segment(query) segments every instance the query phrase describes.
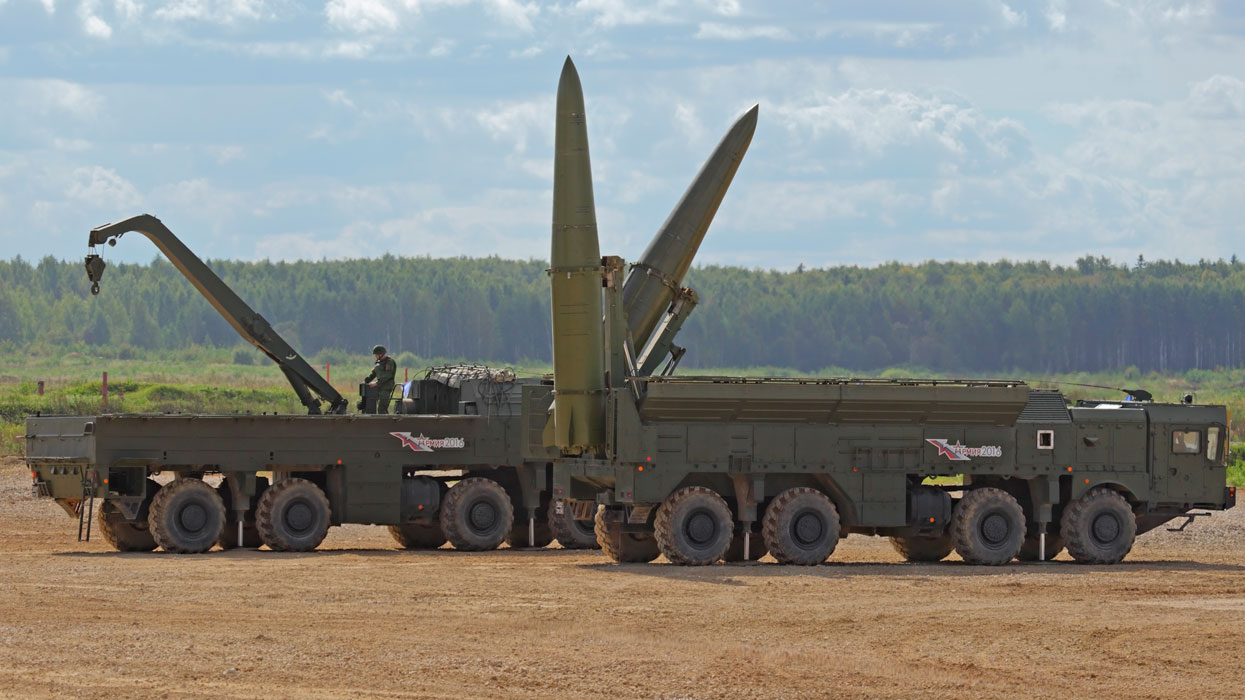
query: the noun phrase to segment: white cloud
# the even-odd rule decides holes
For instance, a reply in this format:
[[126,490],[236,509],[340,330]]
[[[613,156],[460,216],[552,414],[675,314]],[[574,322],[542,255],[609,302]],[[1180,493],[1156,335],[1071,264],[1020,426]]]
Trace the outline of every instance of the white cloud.
[[694,143],[700,140],[703,134],[703,129],[697,116],[694,103],[682,102],[676,103],[674,116],[676,124],[688,141]]
[[71,138],[54,137],[52,141],[53,148],[60,151],[73,152],[77,152],[89,150],[93,146],[90,142],[83,139]]
[[213,155],[217,163],[223,165],[236,160],[240,160],[246,157],[247,153],[244,147],[237,145],[226,145],[209,147],[208,152]]
[[428,51],[429,56],[438,58],[447,56],[451,54],[457,44],[455,40],[447,38],[441,38],[436,41]]
[[255,243],[254,254],[257,258],[284,259],[357,258],[362,254],[380,249],[400,251],[405,255],[447,257],[464,255],[477,256],[496,254],[509,258],[528,259],[537,251],[546,250],[550,196],[548,191],[488,189],[468,201],[454,204],[436,203],[444,198],[440,195],[424,196],[425,201],[411,200],[406,204],[412,212],[378,220],[368,219],[357,220],[328,235],[306,232],[289,232],[264,237]]
[[644,6],[633,0],[578,0],[570,9],[575,13],[591,16],[594,27],[609,29],[620,26],[630,26],[652,24],[668,24],[677,21],[668,1]]
[[55,0],[40,0],[46,12],[51,15],[55,13]]
[[1196,116],[1211,118],[1239,118],[1245,115],[1245,82],[1233,76],[1216,75],[1192,85],[1189,100],[1190,111]]
[[501,104],[495,107],[481,110],[476,114],[476,121],[489,135],[493,140],[511,144],[512,154],[521,155],[527,151],[529,139],[536,135],[542,135],[548,143],[552,143],[554,105],[551,98],[545,97],[531,100]]
[[114,11],[117,16],[124,21],[130,21],[138,19],[143,14],[143,4],[138,0],[114,0]]
[[1001,161],[1023,156],[1029,147],[1023,126],[1011,119],[991,119],[972,106],[947,102],[937,97],[915,95],[911,92],[853,88],[836,95],[814,95],[797,103],[775,105],[771,112],[776,120],[790,131],[816,141],[826,138],[845,138],[854,148],[876,156],[893,147],[910,148],[915,145],[925,144],[956,158]]
[[355,59],[365,58],[371,54],[376,47],[372,42],[364,41],[342,41],[329,46],[325,51],[325,55],[329,57],[337,57]]
[[19,80],[13,82],[13,91],[16,95],[15,102],[31,112],[39,115],[66,114],[79,119],[95,118],[104,100],[99,94],[83,85],[65,80],[51,78],[49,79]]
[[98,0],[82,0],[78,9],[78,15],[83,25],[83,29],[86,34],[94,38],[108,40],[112,34],[112,28],[97,14],[98,6]]
[[538,44],[527,47],[521,50],[513,51],[509,53],[510,58],[524,59],[538,57],[548,49],[548,45]]
[[818,25],[814,33],[817,39],[832,37],[852,38],[863,37],[871,38],[880,43],[900,47],[907,47],[934,35],[943,28],[940,24],[925,22],[854,21],[835,21]]
[[765,39],[790,41],[795,38],[790,31],[782,27],[771,25],[762,25],[744,26],[708,22],[700,24],[693,38],[700,39],[734,40]]
[[189,21],[204,22],[223,25],[232,25],[275,17],[274,12],[268,8],[267,0],[173,0],[152,12],[152,17],[171,22]]
[[1067,13],[1067,4],[1066,0],[1049,0],[1045,13],[1045,17],[1051,30],[1060,32],[1066,29],[1068,20]]
[[339,89],[329,92],[326,96],[326,98],[329,103],[343,106],[349,109],[355,109],[355,104],[347,95],[344,90]]
[[503,23],[525,33],[533,31],[533,19],[540,14],[540,7],[536,2],[525,3],[514,0],[484,0],[486,11]]
[[69,198],[94,207],[126,210],[137,206],[142,202],[142,197],[136,187],[114,170],[99,166],[77,167],[73,170],[71,183],[65,193]]
[[[382,0],[330,0],[326,5],[324,11],[330,25],[338,29],[361,34],[396,31],[401,25],[400,9],[393,3]],[[419,7],[414,2],[407,7]]]
[[1024,27],[1027,23],[1027,13],[1014,11],[1006,2],[1001,2],[999,8],[1005,26],[1009,28]]

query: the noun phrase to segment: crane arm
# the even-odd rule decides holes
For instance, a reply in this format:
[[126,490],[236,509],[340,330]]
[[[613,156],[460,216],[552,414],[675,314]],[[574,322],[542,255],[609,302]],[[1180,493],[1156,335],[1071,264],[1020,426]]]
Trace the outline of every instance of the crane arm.
[[105,267],[103,259],[94,252],[94,246],[106,243],[113,246],[123,233],[134,231],[147,236],[170,261],[239,334],[277,364],[310,414],[321,414],[321,401],[329,403],[329,413],[343,414],[349,403],[278,334],[268,321],[250,307],[156,217],[145,214],[92,229],[89,240],[91,251],[85,263],[93,294],[98,294],[100,281]]

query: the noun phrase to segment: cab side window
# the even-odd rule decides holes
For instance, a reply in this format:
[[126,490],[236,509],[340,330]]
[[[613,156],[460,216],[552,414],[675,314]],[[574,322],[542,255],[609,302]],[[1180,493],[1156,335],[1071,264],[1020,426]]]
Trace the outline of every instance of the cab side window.
[[1196,454],[1200,453],[1201,449],[1200,431],[1176,430],[1172,434],[1173,438],[1172,451],[1173,454]]
[[1207,431],[1207,450],[1206,455],[1208,460],[1217,461],[1219,457],[1218,453],[1219,449],[1219,427],[1209,427]]

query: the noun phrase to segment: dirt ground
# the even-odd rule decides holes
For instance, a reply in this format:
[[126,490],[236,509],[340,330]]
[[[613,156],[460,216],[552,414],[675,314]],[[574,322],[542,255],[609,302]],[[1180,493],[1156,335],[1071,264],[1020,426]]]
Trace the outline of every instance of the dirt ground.
[[51,501],[32,499],[26,471],[18,458],[0,462],[0,686],[0,697],[253,698],[917,698],[1100,698],[1245,697],[1238,658],[1245,645],[1245,508],[1215,515],[1178,534],[1162,530],[1142,536],[1125,564],[1109,567],[1080,566],[1064,561],[993,568],[902,563],[884,539],[853,536],[842,542],[828,565],[811,568],[781,567],[771,562],[686,569],[663,564],[614,566],[600,554],[557,550],[472,553],[398,551],[383,527],[334,528],[320,551],[305,554],[235,551],[193,556],[115,553],[101,539],[76,543],[76,523]]

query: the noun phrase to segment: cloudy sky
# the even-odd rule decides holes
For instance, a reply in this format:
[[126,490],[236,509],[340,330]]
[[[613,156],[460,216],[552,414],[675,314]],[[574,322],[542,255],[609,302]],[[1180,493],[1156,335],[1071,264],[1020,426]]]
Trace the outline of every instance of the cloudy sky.
[[[1067,263],[1084,254],[1193,260],[1245,253],[1245,3],[1190,0],[767,2],[756,0],[343,0],[296,2],[283,0],[0,0],[0,258],[79,257],[90,227],[143,212],[156,214],[205,258],[304,259],[406,255],[548,257],[554,89],[565,55],[575,59],[586,93],[602,251],[636,258],[731,121],[755,102],[762,106],[754,141],[703,247],[698,262],[777,268],[926,260],[1048,259]],[[111,259],[150,261],[156,249],[140,238],[108,251]]]

